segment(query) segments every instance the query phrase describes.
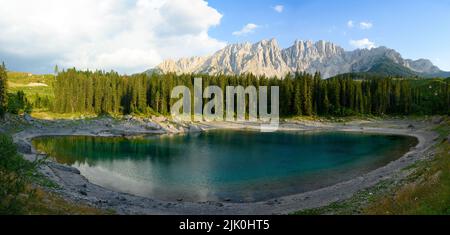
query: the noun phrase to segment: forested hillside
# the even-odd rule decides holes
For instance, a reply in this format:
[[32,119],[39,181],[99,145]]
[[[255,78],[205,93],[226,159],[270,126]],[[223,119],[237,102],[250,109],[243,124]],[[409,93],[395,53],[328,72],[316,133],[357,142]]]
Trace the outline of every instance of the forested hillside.
[[274,78],[258,77],[251,75],[232,76],[186,75],[167,74],[163,75],[154,74],[150,75],[142,74],[130,76],[122,76],[114,72],[102,72],[79,71],[72,69],[59,73],[54,84],[55,99],[52,106],[52,111],[60,113],[111,113],[118,114],[141,113],[154,113],[169,114],[171,105],[178,100],[169,98],[172,88],[179,85],[184,85],[192,89],[194,77],[203,77],[203,87],[211,85],[218,85],[224,92],[226,86],[272,86],[280,86],[280,111],[283,116],[306,115],[333,115],[340,116],[360,114],[382,115],[387,114],[398,115],[421,114],[448,114],[450,101],[449,92],[449,79],[434,79],[430,80],[372,77],[368,79],[356,80],[350,75],[339,76],[331,79],[323,80],[318,73],[314,75],[303,73],[288,75],[282,80]]

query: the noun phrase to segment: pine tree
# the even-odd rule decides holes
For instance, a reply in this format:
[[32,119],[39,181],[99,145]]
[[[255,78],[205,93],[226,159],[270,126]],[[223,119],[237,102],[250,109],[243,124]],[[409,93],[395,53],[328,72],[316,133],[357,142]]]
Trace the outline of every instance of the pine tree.
[[7,74],[6,67],[4,63],[3,62],[0,66],[0,118],[3,118],[5,114],[7,107]]
[[324,96],[323,94],[324,99],[323,97],[322,112],[322,114],[327,115],[329,114],[329,109],[330,103],[328,97],[328,93],[326,88],[323,89]]
[[55,76],[57,76],[59,72],[59,68],[57,64],[56,66],[55,64],[54,71]]
[[302,92],[301,86],[299,81],[296,81],[295,90],[294,99],[293,106],[294,104],[293,110],[293,114],[298,116],[302,115],[302,96],[301,92]]

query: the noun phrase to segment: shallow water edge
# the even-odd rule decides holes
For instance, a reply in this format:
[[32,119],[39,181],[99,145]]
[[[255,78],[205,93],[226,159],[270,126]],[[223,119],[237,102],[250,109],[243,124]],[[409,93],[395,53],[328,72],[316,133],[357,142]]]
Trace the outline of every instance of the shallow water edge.
[[33,140],[34,147],[40,151],[47,154],[56,162],[75,167],[90,181],[108,189],[166,201],[177,201],[203,202],[208,201],[227,202],[255,202],[315,190],[360,176],[399,158],[418,142],[415,138],[398,135],[374,134],[324,131],[320,132],[288,131],[268,133],[240,130],[211,130],[206,132],[177,135],[154,135],[129,139],[122,137],[56,136],[38,137]]
[[[414,148],[399,159],[360,177],[328,187],[313,191],[274,199],[266,201],[253,203],[228,203],[209,202],[201,203],[179,202],[170,202],[140,197],[108,190],[89,182],[74,168],[51,162],[41,171],[61,187],[56,192],[71,200],[84,202],[104,209],[113,209],[120,214],[256,214],[284,214],[295,211],[323,206],[333,202],[349,198],[357,191],[370,187],[385,179],[403,177],[399,170],[406,167],[423,158],[425,153],[433,144],[437,134],[429,130],[430,123],[397,120],[391,121],[379,121],[349,124],[334,124],[312,123],[290,123],[286,126],[282,126],[283,130],[343,131],[356,132],[407,135],[416,137],[420,143]],[[88,127],[84,129],[76,128],[44,128],[37,130],[29,129],[19,133],[14,136],[15,141],[31,145],[31,139],[38,136],[59,135],[82,135],[99,136]],[[24,156],[30,160],[40,156],[33,148],[31,153],[25,153]],[[210,125],[210,129],[222,129],[224,124]],[[252,128],[247,126],[231,125],[230,129]],[[411,122],[418,128],[412,129],[406,128]]]

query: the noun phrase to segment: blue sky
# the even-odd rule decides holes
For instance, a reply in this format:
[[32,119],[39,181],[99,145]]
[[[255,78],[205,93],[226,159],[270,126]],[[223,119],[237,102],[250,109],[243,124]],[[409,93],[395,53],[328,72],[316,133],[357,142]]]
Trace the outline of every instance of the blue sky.
[[[386,46],[400,52],[404,57],[413,59],[424,58],[430,59],[442,69],[450,70],[450,1],[440,0],[369,0],[365,1],[347,0],[340,0],[336,1],[326,0],[249,0],[243,1],[233,0],[208,0],[209,4],[223,14],[223,18],[219,27],[215,27],[210,30],[210,36],[230,42],[253,41],[275,37],[283,48],[292,44],[296,39],[305,40],[324,40],[333,42],[349,50],[355,49],[349,42],[367,38],[377,46]],[[245,35],[235,36],[231,33],[238,30],[248,23],[252,23],[260,26],[251,33]],[[368,29],[361,29],[360,22],[372,23],[372,27]],[[282,13],[277,12],[272,8],[277,5],[284,5]],[[354,23],[352,29],[347,25],[350,20]]]
[[43,73],[52,72],[55,64],[61,68],[76,67],[82,69],[95,69],[114,70],[124,73],[140,72],[153,67],[166,59],[176,59],[189,56],[198,56],[212,53],[222,48],[227,44],[239,42],[255,42],[265,39],[276,38],[281,47],[288,47],[296,40],[325,40],[338,44],[347,50],[384,46],[395,49],[408,59],[427,58],[444,70],[450,71],[450,1],[444,0],[254,0],[54,0],[0,0],[0,61],[5,61],[9,70]]

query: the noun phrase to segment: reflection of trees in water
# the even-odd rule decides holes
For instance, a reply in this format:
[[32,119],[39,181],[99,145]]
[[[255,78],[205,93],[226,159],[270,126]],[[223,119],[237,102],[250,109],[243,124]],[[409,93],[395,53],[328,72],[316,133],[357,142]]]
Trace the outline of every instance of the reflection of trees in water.
[[[302,191],[315,189],[355,177],[386,164],[404,154],[412,146],[416,144],[417,140],[400,136],[335,132],[329,133],[287,132],[265,133],[250,131],[213,131],[193,134],[152,136],[128,139],[124,138],[75,136],[63,137],[44,137],[33,140],[36,149],[46,152],[59,162],[76,166],[80,164],[85,171],[89,168],[88,175],[99,182],[113,182],[122,190],[131,190],[135,193],[141,192],[145,185],[151,185],[151,196],[158,194],[163,198],[183,194],[183,198],[195,197],[201,192],[209,192],[205,196],[208,200],[215,196],[226,198],[246,199],[270,198],[276,195],[286,195]],[[137,189],[130,189],[129,184],[135,181],[144,183]],[[119,179],[130,179],[124,181]]]
[[[368,134],[361,138],[361,134],[345,133],[315,133],[295,132],[263,133],[251,131],[214,131],[210,132],[170,136],[151,136],[144,138],[98,137],[83,136],[43,137],[35,139],[33,143],[38,150],[47,153],[61,163],[72,165],[78,162],[94,165],[99,161],[130,160],[144,160],[164,165],[170,164],[182,157],[186,157],[208,146],[216,147],[215,151],[228,150],[251,149],[258,150],[265,149],[278,148],[282,149],[287,146],[294,146],[300,144],[305,147],[299,154],[304,155],[313,155],[317,152],[329,152],[347,156],[341,159],[334,156],[321,155],[322,161],[335,164],[352,162],[362,155],[374,155],[382,153],[389,155],[406,151],[414,144],[407,144],[414,142],[409,139],[392,135],[384,136]],[[319,146],[318,149],[308,147],[310,146]],[[380,146],[375,150],[373,146]]]
[[115,137],[100,137],[78,136],[71,136],[67,137],[44,137],[33,140],[33,143],[38,150],[47,153],[50,157],[55,158],[58,162],[71,165],[77,163],[85,163],[93,166],[98,161],[129,160],[148,160],[155,163],[166,164],[170,164],[173,160],[182,156],[182,149],[177,147],[179,140],[175,138],[147,139],[130,139]]

